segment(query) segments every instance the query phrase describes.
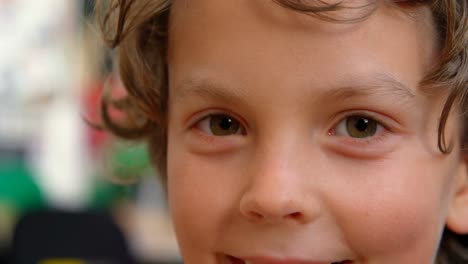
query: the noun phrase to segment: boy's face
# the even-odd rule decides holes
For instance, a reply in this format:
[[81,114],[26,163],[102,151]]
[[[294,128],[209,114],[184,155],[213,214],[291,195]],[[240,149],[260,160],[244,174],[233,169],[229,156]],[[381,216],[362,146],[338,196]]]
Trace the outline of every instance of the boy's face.
[[[199,0],[195,1],[175,1],[172,9],[168,59],[169,67],[168,194],[173,218],[185,264],[226,264],[249,263],[261,264],[400,263],[431,263],[437,250],[438,242],[456,191],[457,182],[465,170],[457,147],[448,155],[442,155],[437,147],[437,125],[445,96],[428,97],[417,86],[436,57],[435,34],[429,10],[424,8],[411,16],[383,6],[365,21],[351,24],[329,23],[279,6],[270,1],[229,1]],[[458,144],[458,123],[449,119],[448,139]]]

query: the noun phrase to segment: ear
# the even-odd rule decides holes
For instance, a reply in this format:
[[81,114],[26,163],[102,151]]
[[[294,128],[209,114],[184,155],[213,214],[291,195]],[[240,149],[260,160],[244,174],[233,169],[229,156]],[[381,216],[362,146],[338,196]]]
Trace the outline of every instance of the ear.
[[468,155],[464,155],[464,156],[460,162],[456,177],[456,186],[455,192],[450,205],[447,217],[446,222],[447,227],[452,231],[459,234],[468,234]]

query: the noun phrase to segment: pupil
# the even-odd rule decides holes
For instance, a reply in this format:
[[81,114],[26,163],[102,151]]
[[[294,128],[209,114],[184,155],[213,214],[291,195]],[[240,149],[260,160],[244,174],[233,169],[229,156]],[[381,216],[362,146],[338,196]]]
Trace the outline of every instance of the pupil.
[[369,124],[369,120],[363,118],[359,118],[356,123],[356,125],[355,125],[357,130],[361,132],[367,131],[365,130],[367,129]]
[[228,117],[224,117],[220,119],[219,124],[220,128],[224,130],[229,130],[232,124],[232,119]]
[[378,124],[375,120],[372,119],[359,116],[353,116],[348,119],[346,124],[349,135],[356,138],[364,138],[373,136],[377,132]]
[[235,119],[229,116],[225,115],[212,115],[210,121],[210,129],[213,134],[213,135],[222,136],[226,136],[236,134],[239,130],[240,125],[238,121]]

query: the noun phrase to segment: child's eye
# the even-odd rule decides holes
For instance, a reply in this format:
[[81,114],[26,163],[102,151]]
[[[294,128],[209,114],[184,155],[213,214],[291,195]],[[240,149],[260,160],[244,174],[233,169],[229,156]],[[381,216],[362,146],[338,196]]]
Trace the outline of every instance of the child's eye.
[[381,157],[395,148],[401,130],[401,126],[392,118],[383,114],[367,111],[359,111],[361,112],[346,113],[342,116],[328,133],[332,137],[327,142],[332,150],[347,157],[363,159],[371,159]]
[[198,122],[197,127],[204,132],[210,135],[217,136],[226,136],[240,134],[244,134],[244,129],[240,122],[234,118],[228,115],[224,114],[211,114]]
[[354,116],[349,116],[343,119],[333,130],[333,135],[350,137],[358,139],[362,139],[372,137],[376,135],[383,127],[379,122],[372,118],[361,115],[352,115]]
[[349,136],[355,138],[365,138],[374,136],[376,133],[379,125],[378,122],[370,118],[362,116],[350,116],[341,121],[337,126],[335,131],[336,135],[343,136]]

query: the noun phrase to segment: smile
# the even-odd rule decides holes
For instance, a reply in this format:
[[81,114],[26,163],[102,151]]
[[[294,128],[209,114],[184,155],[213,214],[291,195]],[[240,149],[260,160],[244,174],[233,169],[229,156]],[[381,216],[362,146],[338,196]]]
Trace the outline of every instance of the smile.
[[227,255],[228,263],[231,264],[353,264],[354,262],[350,260],[334,261],[330,262],[324,261],[314,261],[294,260],[290,260],[282,259],[282,260],[266,257],[257,257],[239,258]]

